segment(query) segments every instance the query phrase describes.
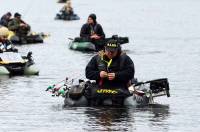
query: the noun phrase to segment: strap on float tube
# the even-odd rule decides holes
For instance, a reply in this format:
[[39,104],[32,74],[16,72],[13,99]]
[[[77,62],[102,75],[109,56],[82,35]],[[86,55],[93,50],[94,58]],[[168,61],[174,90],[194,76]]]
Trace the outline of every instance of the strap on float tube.
[[[112,62],[112,59],[111,59],[108,61],[104,60],[103,57],[104,56],[101,56],[101,60],[107,63],[107,70],[109,73],[109,68]],[[103,82],[103,78],[101,78],[99,82],[100,87],[102,87]]]
[[103,59],[103,54],[101,57],[101,60],[107,63],[107,68],[109,68],[112,62],[112,59],[111,59],[108,61],[107,61]]

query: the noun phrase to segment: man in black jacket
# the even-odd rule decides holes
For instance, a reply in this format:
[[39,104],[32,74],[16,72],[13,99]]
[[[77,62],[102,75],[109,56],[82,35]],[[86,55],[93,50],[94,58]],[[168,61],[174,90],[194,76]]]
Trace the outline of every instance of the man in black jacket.
[[100,87],[105,88],[118,88],[127,89],[128,85],[128,84],[130,81],[134,76],[134,72],[135,72],[134,68],[134,64],[130,57],[128,56],[124,53],[121,50],[120,44],[118,44],[116,40],[109,40],[105,47],[105,51],[101,52],[100,54],[93,57],[90,61],[86,67],[86,78],[90,79],[91,80],[96,80],[97,84],[99,84]]
[[82,26],[80,33],[80,37],[84,39],[86,41],[90,41],[95,44],[97,51],[100,47],[102,50],[103,44],[103,40],[105,39],[105,35],[103,29],[101,25],[97,23],[96,19],[96,15],[94,14],[90,14],[88,18],[87,23]]
[[[113,106],[114,105],[123,105],[124,97],[126,97],[130,95],[129,90],[128,92],[128,87],[130,84],[130,80],[134,78],[134,74],[135,72],[134,68],[134,64],[130,57],[125,54],[121,50],[120,44],[116,40],[110,39],[105,46],[105,50],[100,52],[99,53],[99,54],[93,57],[90,61],[86,67],[85,74],[86,72],[86,78],[90,79],[91,80],[96,80],[96,85],[94,86],[98,85],[98,89],[120,89],[122,96],[114,96],[111,98]],[[106,98],[96,98],[94,97],[91,101],[95,102],[95,105],[98,105],[102,103],[102,101]],[[88,91],[93,91],[91,90],[95,88],[89,88],[90,90]]]

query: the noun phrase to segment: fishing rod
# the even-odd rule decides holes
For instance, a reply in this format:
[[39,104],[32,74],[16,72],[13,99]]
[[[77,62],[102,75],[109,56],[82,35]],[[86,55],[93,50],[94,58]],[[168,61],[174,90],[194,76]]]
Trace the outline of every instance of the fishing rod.
[[[62,97],[64,97],[66,92],[70,89],[69,83],[73,84],[74,80],[75,79],[71,79],[71,81],[68,81],[68,77],[66,77],[66,79],[60,81],[55,84],[48,86],[46,90],[44,91],[50,91],[53,95],[51,96],[58,96],[62,95]],[[64,82],[64,81],[66,82],[61,85],[62,86],[56,87],[56,86],[61,83]]]
[[50,90],[51,89],[56,88],[54,87],[61,83],[65,81],[67,82],[68,78],[67,76],[66,79],[60,81],[54,84],[47,87],[46,91]]

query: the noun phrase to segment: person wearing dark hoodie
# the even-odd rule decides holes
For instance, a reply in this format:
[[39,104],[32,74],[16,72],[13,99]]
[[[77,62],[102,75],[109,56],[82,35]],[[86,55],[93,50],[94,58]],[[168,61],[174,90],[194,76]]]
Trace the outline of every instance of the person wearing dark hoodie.
[[102,42],[105,38],[105,34],[102,27],[99,23],[97,23],[96,19],[97,19],[95,14],[90,14],[88,17],[87,23],[82,26],[80,33],[80,37],[87,41],[90,41],[95,44],[97,51],[100,51],[97,49],[101,48],[102,49],[103,47]]
[[[107,42],[105,46],[105,50],[101,52],[97,55],[92,58],[87,65],[85,70],[86,78],[92,80],[96,80],[96,84],[97,84],[99,88],[109,89],[116,88],[120,89],[126,93],[128,94],[128,87],[130,83],[130,82],[134,77],[135,72],[134,65],[133,61],[131,59],[126,53],[122,52],[120,44],[116,41],[116,40],[112,39]],[[122,100],[118,99],[123,102],[123,98]]]
[[8,24],[11,19],[12,14],[9,12],[8,12],[2,16],[0,20],[0,25],[7,27],[8,27]]

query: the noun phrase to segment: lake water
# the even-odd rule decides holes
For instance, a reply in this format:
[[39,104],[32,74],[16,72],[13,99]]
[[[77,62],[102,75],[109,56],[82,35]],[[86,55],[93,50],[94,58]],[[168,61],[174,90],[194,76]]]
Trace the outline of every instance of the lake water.
[[[33,31],[49,33],[51,36],[45,40],[44,44],[38,44],[18,46],[19,52],[26,53],[31,50],[37,66],[40,70],[40,76],[16,76],[12,77],[4,76],[0,77],[0,132],[19,132],[23,131],[34,132],[53,132],[82,131],[129,131],[140,132],[144,131],[181,132],[197,132],[200,128],[200,64],[200,13],[200,1],[196,0],[113,0],[103,0],[99,1],[89,0],[73,0],[72,4],[75,12],[80,16],[81,20],[68,22],[54,20],[55,15],[63,5],[56,3],[56,0],[1,0],[0,5],[0,16],[8,11],[21,13],[24,20],[31,25]],[[116,34],[129,37],[130,43],[122,46],[127,53],[134,61],[136,72],[135,76],[140,80],[145,81],[165,77],[169,78],[171,98],[162,97],[155,100],[162,105],[142,108],[97,108],[89,107],[63,108],[63,98],[52,97],[45,90],[48,86],[62,80],[66,77],[78,79],[79,78],[84,78],[84,70],[87,63],[94,54],[90,54],[73,51],[68,49],[69,38],[78,36],[82,25],[86,22],[87,18],[90,13],[96,13],[98,22],[102,25],[107,37]]]

